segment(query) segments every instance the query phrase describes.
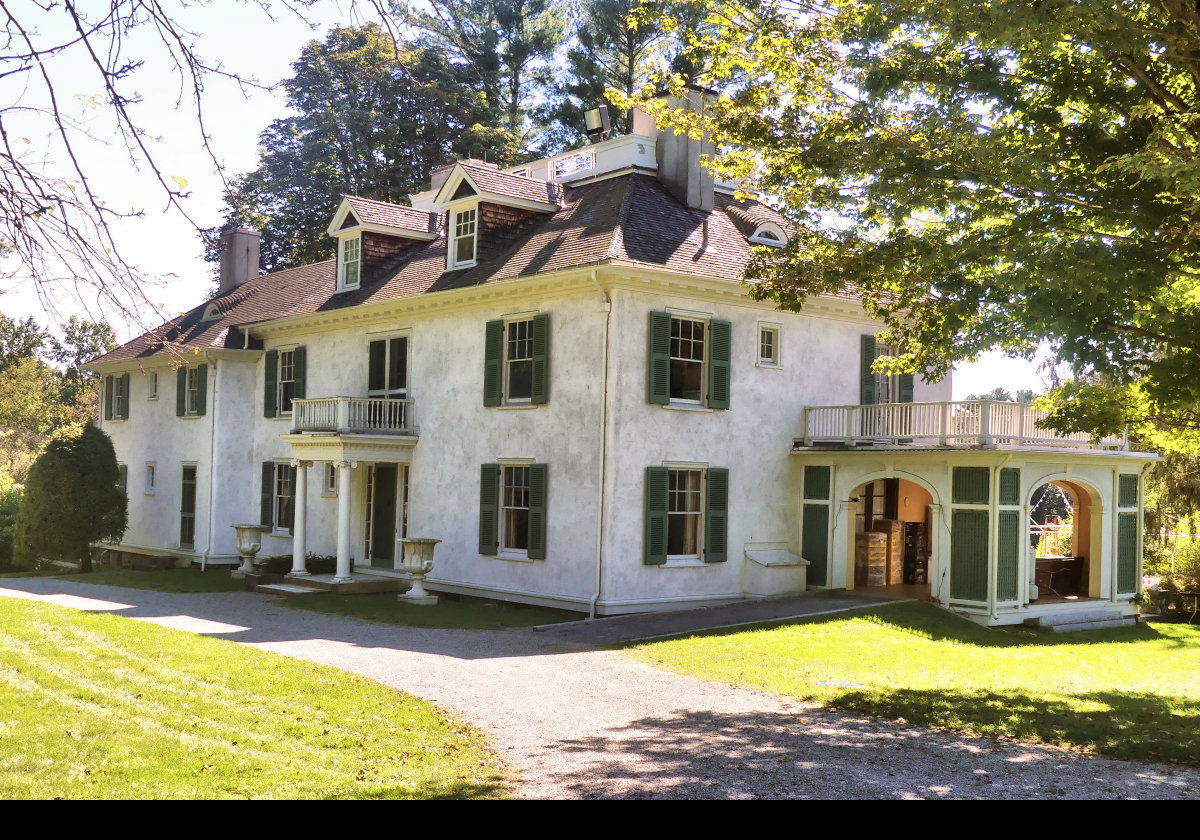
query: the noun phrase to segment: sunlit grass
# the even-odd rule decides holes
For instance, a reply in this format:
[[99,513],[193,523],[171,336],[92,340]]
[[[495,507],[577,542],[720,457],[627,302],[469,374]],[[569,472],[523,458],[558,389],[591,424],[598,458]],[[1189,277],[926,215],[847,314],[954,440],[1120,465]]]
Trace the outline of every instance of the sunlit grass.
[[908,603],[887,606],[856,614],[635,645],[629,651],[639,658],[673,670],[736,685],[762,689],[847,710],[993,737],[1035,741],[1086,749],[1116,757],[1173,761],[1200,765],[1200,627],[1159,623],[1131,628],[1064,634],[1021,628],[988,630],[928,605]]

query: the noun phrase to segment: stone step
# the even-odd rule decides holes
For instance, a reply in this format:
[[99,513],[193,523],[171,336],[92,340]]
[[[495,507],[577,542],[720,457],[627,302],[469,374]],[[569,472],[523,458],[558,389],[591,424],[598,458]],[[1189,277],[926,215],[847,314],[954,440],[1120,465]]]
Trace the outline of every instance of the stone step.
[[320,588],[284,583],[269,583],[256,585],[253,591],[264,592],[289,596],[307,594],[322,591]]
[[1110,629],[1135,626],[1138,620],[1134,617],[1117,617],[1096,621],[1051,625],[1051,629],[1057,633],[1063,633],[1088,630]]
[[1086,609],[1084,610],[1070,610],[1038,616],[1028,619],[1026,623],[1041,627],[1054,627],[1062,625],[1067,625],[1105,621],[1122,617],[1119,613],[1106,609]]

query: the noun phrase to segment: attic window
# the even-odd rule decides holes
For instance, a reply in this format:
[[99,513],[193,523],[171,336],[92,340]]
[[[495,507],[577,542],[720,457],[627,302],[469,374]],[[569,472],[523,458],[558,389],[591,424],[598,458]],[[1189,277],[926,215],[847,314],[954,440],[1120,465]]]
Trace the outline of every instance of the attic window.
[[477,227],[477,208],[471,208],[452,212],[451,238],[450,247],[448,251],[448,269],[464,268],[475,265],[476,261]]
[[339,247],[338,284],[340,289],[354,289],[358,288],[360,281],[361,249],[361,237],[355,236],[341,239]]
[[750,243],[780,248],[785,247],[787,243],[787,238],[785,233],[778,225],[771,223],[767,223],[759,226],[752,236],[747,239]]
[[217,304],[214,302],[208,305],[205,309],[201,320],[206,321],[216,320],[221,317],[221,313]]
[[580,172],[594,169],[596,165],[595,160],[595,153],[593,147],[587,147],[554,160],[553,166],[554,178],[557,179]]

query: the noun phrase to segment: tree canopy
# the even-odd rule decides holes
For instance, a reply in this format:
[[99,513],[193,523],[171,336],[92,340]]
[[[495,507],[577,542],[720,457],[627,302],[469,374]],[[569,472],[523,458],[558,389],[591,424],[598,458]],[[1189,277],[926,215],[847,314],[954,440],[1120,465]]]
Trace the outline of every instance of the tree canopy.
[[692,41],[689,56],[705,70],[698,79],[720,92],[700,119],[677,112],[672,119],[694,131],[709,130],[723,151],[717,169],[772,197],[796,223],[797,233],[783,255],[762,250],[751,273],[759,295],[796,310],[810,295],[854,284],[888,328],[884,338],[898,353],[882,364],[938,375],[992,347],[1029,358],[1043,340],[1076,374],[1056,392],[1056,427],[1110,434],[1131,421],[1148,437],[1169,446],[1200,447],[1200,230],[1193,224],[1200,196],[1198,89],[1200,82],[1200,19],[1190,5],[1156,1],[1048,0],[1027,4],[959,4],[952,11],[930,0],[704,2],[705,26]]

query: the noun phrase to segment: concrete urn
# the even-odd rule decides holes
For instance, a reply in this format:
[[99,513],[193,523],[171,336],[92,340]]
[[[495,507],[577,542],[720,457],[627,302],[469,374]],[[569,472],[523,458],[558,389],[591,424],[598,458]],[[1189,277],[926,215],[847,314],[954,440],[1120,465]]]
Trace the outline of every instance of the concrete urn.
[[233,573],[237,578],[253,572],[253,560],[261,546],[261,538],[264,527],[259,524],[238,524],[231,526],[235,529],[237,542],[237,550],[242,559],[242,564]]
[[401,602],[423,605],[433,605],[437,603],[437,596],[431,595],[423,588],[423,579],[432,570],[434,547],[442,540],[429,538],[403,538],[398,541],[402,544],[402,565],[412,578],[413,584],[409,591],[398,596]]

